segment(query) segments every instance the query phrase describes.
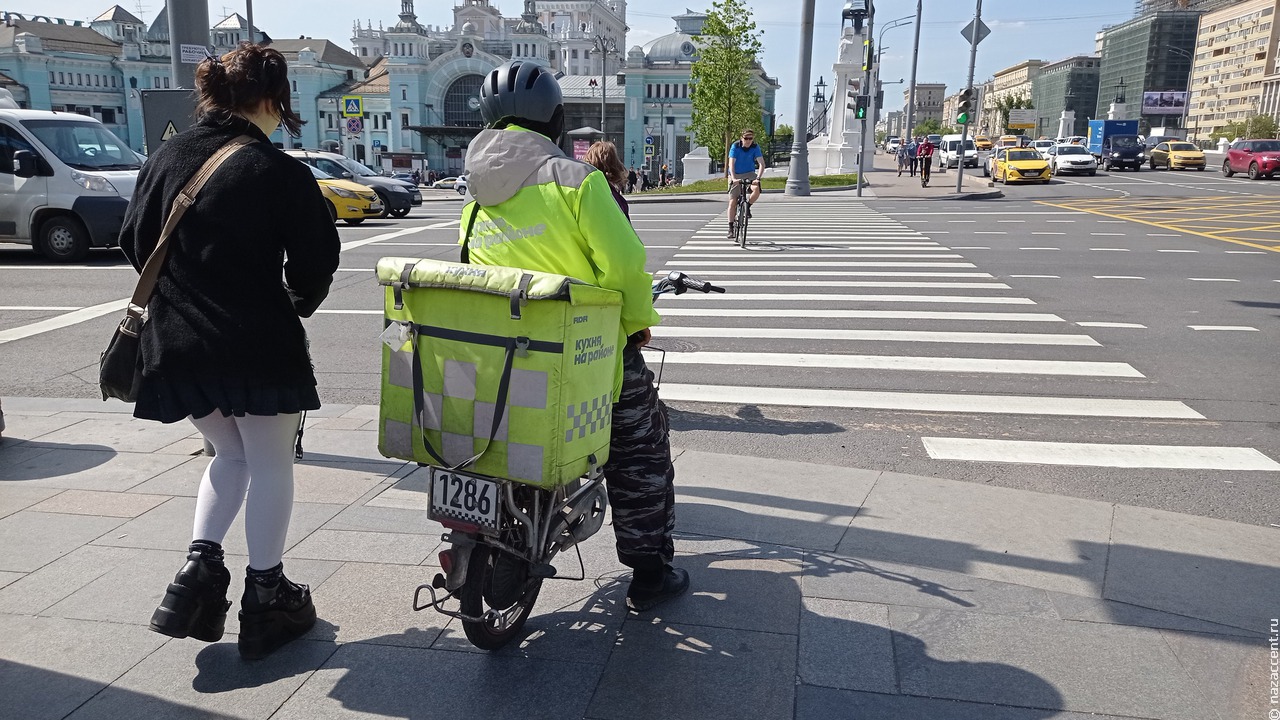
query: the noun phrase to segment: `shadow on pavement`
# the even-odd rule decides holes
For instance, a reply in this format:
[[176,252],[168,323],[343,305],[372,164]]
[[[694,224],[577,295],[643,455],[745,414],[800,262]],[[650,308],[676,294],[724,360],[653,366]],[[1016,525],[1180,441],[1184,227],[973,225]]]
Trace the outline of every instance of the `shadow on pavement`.
[[673,431],[688,431],[701,430],[719,432],[744,432],[775,435],[802,435],[831,434],[843,432],[846,428],[837,424],[828,422],[791,421],[766,418],[757,406],[750,405],[742,406],[734,416],[694,412],[675,408],[667,405],[670,426]]
[[[25,481],[55,478],[84,472],[104,465],[118,454],[113,448],[101,445],[41,443],[37,446],[21,441],[13,442],[6,437],[0,448],[0,464],[3,468],[0,481]],[[56,457],[58,462],[48,462],[49,457]]]

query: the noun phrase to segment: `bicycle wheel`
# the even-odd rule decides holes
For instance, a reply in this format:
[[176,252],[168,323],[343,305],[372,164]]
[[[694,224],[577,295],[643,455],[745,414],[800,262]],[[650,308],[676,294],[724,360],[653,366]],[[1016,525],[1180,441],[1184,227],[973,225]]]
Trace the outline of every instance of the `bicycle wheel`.
[[745,249],[747,242],[748,212],[749,203],[746,198],[746,192],[740,201],[737,216],[737,239],[740,247]]

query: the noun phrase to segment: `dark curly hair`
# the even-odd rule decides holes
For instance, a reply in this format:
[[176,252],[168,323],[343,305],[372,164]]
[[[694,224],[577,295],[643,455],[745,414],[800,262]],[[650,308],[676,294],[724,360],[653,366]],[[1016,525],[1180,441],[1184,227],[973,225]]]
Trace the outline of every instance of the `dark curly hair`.
[[286,59],[278,50],[243,41],[237,48],[218,58],[211,55],[197,67],[195,81],[198,99],[197,114],[224,123],[237,114],[257,112],[264,101],[269,101],[288,133],[297,137],[304,122],[292,109]]

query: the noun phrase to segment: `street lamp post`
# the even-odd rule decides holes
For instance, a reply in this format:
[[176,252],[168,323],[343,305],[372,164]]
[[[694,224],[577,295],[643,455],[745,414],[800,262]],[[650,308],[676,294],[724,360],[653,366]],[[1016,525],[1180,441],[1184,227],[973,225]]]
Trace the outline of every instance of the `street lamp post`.
[[659,127],[661,140],[659,160],[658,164],[660,170],[662,165],[668,163],[667,152],[667,148],[668,144],[666,134],[665,109],[675,107],[671,102],[660,101],[649,105],[650,109],[659,109],[660,113],[660,123]]
[[1184,133],[1187,131],[1186,123],[1191,99],[1194,65],[1194,55],[1187,51],[1177,48],[1169,47],[1168,50],[1182,55],[1188,59],[1189,65],[1187,76],[1186,90],[1187,94],[1184,104],[1183,111],[1180,122],[1180,127]]
[[[793,196],[809,196],[810,188],[807,139],[808,119],[808,104],[803,92],[796,92],[796,120],[787,179],[784,193]],[[815,0],[804,0],[801,12],[801,44],[798,81],[797,87],[802,89],[809,84],[812,61]]]
[[602,138],[607,140],[607,108],[606,104],[607,92],[607,62],[609,55],[617,53],[617,44],[614,38],[597,35],[593,40],[593,50],[599,54],[601,61],[601,128]]

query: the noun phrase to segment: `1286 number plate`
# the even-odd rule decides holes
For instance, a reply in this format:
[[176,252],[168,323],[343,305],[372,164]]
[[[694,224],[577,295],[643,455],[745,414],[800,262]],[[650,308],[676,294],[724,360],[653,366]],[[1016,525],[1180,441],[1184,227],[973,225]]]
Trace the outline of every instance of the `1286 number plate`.
[[432,519],[460,521],[477,525],[484,529],[497,531],[499,522],[500,487],[498,482],[481,477],[432,467],[430,471],[430,492],[429,515]]

